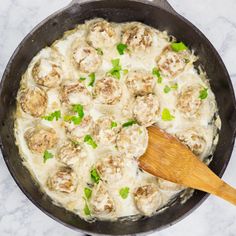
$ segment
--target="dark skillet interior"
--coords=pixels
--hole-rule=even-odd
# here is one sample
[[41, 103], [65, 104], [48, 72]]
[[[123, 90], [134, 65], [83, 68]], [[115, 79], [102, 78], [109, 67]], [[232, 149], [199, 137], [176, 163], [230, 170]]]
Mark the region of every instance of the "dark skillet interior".
[[78, 24], [95, 17], [102, 17], [111, 21], [119, 22], [132, 21], [139, 21], [162, 30], [166, 30], [180, 40], [185, 42], [195, 50], [209, 77], [212, 89], [215, 94], [219, 109], [222, 125], [219, 142], [212, 161], [210, 167], [218, 176], [222, 175], [229, 161], [234, 141], [236, 122], [236, 118], [235, 99], [231, 83], [227, 72], [220, 58], [210, 43], [197, 29], [184, 19], [179, 16], [170, 13], [164, 10], [154, 6], [136, 2], [116, 0], [106, 0], [104, 1], [86, 3], [82, 5], [75, 4], [56, 14], [50, 17], [34, 30], [21, 44], [13, 56], [4, 74], [0, 89], [0, 134], [3, 154], [9, 170], [19, 186], [32, 202], [47, 214], [53, 218], [68, 226], [85, 232], [114, 235], [143, 233], [149, 231], [158, 230], [171, 225], [182, 218], [189, 213], [201, 203], [206, 195], [205, 193], [196, 190], [192, 198], [182, 205], [181, 205], [177, 199], [176, 203], [165, 211], [158, 215], [135, 222], [105, 222], [87, 223], [74, 214], [52, 204], [50, 199], [42, 193], [32, 179], [28, 171], [22, 164], [15, 142], [13, 131], [13, 115], [16, 103], [15, 99], [21, 78], [29, 63], [39, 50], [40, 50], [62, 36], [63, 32], [73, 28]]

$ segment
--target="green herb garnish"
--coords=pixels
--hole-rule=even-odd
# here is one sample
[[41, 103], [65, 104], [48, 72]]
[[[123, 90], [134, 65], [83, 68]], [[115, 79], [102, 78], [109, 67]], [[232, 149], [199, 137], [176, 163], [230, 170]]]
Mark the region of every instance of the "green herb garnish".
[[162, 112], [162, 120], [165, 121], [170, 121], [174, 119], [175, 117], [172, 115], [171, 114], [169, 110], [170, 109], [164, 108]]
[[153, 68], [152, 73], [153, 75], [157, 77], [157, 83], [161, 83], [162, 82], [162, 78], [160, 74], [160, 72], [157, 68]]
[[85, 206], [83, 210], [84, 210], [84, 214], [88, 216], [92, 215], [91, 214], [90, 210], [88, 206], [87, 202], [85, 202]]
[[90, 176], [92, 181], [97, 184], [99, 183], [100, 179], [100, 177], [96, 169], [92, 169], [90, 172]]
[[80, 77], [80, 79], [78, 80], [83, 81], [87, 79], [84, 77]]
[[176, 83], [172, 85], [171, 84], [171, 89], [176, 90], [178, 89], [178, 84]]
[[84, 117], [84, 113], [83, 106], [80, 104], [74, 104], [73, 106], [72, 104], [73, 111], [77, 113], [80, 118], [83, 118]]
[[90, 199], [92, 194], [92, 190], [89, 188], [85, 187], [84, 190], [84, 192], [86, 199], [90, 200], [88, 199]]
[[98, 54], [99, 55], [103, 55], [104, 54], [101, 48], [97, 48], [96, 50]]
[[91, 148], [95, 148], [93, 149], [97, 148], [97, 145], [93, 139], [90, 135], [86, 135], [84, 138], [84, 142], [85, 142], [89, 145], [93, 147]]
[[64, 121], [68, 122], [72, 122], [76, 125], [79, 125], [81, 123], [84, 116], [84, 112], [83, 107], [81, 104], [76, 104], [72, 105], [72, 109], [74, 113], [75, 111], [77, 114], [77, 116], [73, 116], [69, 115], [64, 116]]
[[126, 51], [128, 46], [125, 44], [119, 43], [117, 46], [117, 50], [121, 56], [122, 55], [123, 55], [125, 51]]
[[135, 120], [129, 120], [129, 121], [123, 124], [122, 127], [126, 127], [131, 126], [134, 124], [137, 124], [137, 121]]
[[42, 119], [44, 119], [48, 121], [53, 121], [55, 117], [56, 121], [58, 121], [61, 117], [61, 112], [62, 111], [58, 110], [52, 113], [47, 116], [43, 116]]
[[113, 121], [111, 123], [111, 128], [117, 127], [117, 123]]
[[124, 69], [123, 72], [124, 75], [128, 74], [128, 69]]
[[127, 187], [123, 187], [125, 188], [121, 188], [119, 192], [119, 195], [124, 199], [126, 199], [128, 196], [129, 192], [129, 188]]
[[46, 150], [45, 151], [43, 156], [44, 162], [45, 164], [47, 160], [53, 158], [53, 154]]
[[170, 87], [166, 85], [163, 90], [165, 94], [166, 93], [169, 93], [171, 89]]
[[172, 50], [176, 52], [178, 52], [183, 51], [188, 49], [188, 47], [182, 42], [178, 42], [180, 43], [172, 43], [171, 46]]
[[202, 89], [199, 93], [199, 98], [202, 100], [206, 99], [208, 95], [208, 88], [206, 88]]
[[88, 85], [89, 86], [93, 86], [95, 81], [95, 73], [90, 73], [92, 74], [89, 74], [90, 81]]
[[112, 62], [113, 67], [108, 73], [110, 74], [117, 79], [120, 79], [120, 72], [122, 69], [120, 65], [120, 59], [114, 59], [110, 62]]

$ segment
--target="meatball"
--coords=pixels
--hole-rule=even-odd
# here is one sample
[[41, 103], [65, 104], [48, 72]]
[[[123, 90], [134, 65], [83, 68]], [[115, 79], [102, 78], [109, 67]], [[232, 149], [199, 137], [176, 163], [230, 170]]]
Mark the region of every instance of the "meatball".
[[160, 178], [158, 178], [158, 186], [160, 190], [170, 192], [175, 192], [175, 191], [177, 192], [183, 190], [185, 187], [181, 185], [165, 180]]
[[113, 78], [114, 77], [107, 76], [97, 81], [96, 81], [94, 89], [94, 95], [95, 97], [100, 103], [109, 105], [113, 105], [119, 102], [121, 98], [122, 94], [122, 90], [120, 84], [118, 80]]
[[187, 57], [188, 58], [189, 56], [185, 53], [187, 52], [176, 52], [172, 51], [168, 46], [168, 48], [164, 50], [162, 54], [157, 58], [156, 62], [162, 76], [163, 76], [169, 79], [173, 78], [180, 74], [185, 68], [188, 61]]
[[204, 151], [206, 147], [206, 141], [204, 137], [199, 131], [194, 128], [190, 129], [188, 129], [183, 131], [176, 134], [176, 137], [183, 143], [187, 146], [188, 146], [191, 151], [196, 155], [198, 156], [202, 154]]
[[149, 73], [141, 70], [139, 71], [135, 71], [129, 72], [129, 73], [125, 81], [129, 91], [135, 96], [138, 95], [146, 95], [152, 93], [153, 93], [153, 91], [155, 83], [155, 79], [152, 74]]
[[84, 141], [84, 136], [88, 135], [93, 133], [93, 129], [94, 123], [91, 116], [89, 115], [87, 115], [83, 117], [82, 121], [79, 125], [75, 124], [72, 122], [66, 122], [66, 130], [68, 134], [71, 139], [71, 140], [79, 142]]
[[115, 44], [118, 40], [118, 38], [117, 34], [114, 29], [109, 22], [108, 22], [104, 20], [100, 20], [90, 24], [89, 31], [87, 38], [88, 41], [93, 47], [98, 48], [109, 47], [115, 45]]
[[76, 104], [87, 105], [91, 103], [92, 98], [90, 93], [87, 89], [83, 83], [79, 82], [74, 82], [70, 81], [61, 85], [61, 89], [60, 94], [61, 92], [61, 100], [63, 103], [72, 104]]
[[[101, 144], [107, 145], [110, 144], [115, 144], [115, 141], [117, 137], [118, 131], [119, 133], [120, 128], [116, 122], [110, 117], [103, 116], [96, 121], [94, 127], [94, 135], [97, 141]], [[114, 128], [113, 126], [114, 124]]]
[[133, 114], [138, 123], [145, 126], [149, 126], [156, 122], [159, 114], [159, 105], [158, 98], [155, 96], [151, 94], [150, 94], [146, 96], [138, 96], [135, 100], [133, 110]]
[[92, 210], [92, 213], [96, 216], [105, 217], [115, 212], [115, 205], [106, 188], [102, 182], [100, 181], [93, 191], [92, 196], [90, 202], [90, 206]]
[[39, 117], [43, 115], [45, 112], [47, 107], [48, 99], [47, 95], [45, 91], [37, 87], [36, 87], [32, 89], [27, 89], [23, 91], [20, 93], [19, 102], [23, 111], [30, 115], [35, 117]]
[[57, 158], [63, 163], [69, 166], [73, 166], [79, 159], [84, 157], [86, 156], [84, 151], [81, 146], [77, 144], [73, 144], [72, 142], [68, 142], [60, 148], [58, 154], [57, 153]]
[[152, 215], [155, 211], [161, 207], [163, 203], [162, 195], [158, 190], [157, 186], [156, 186], [153, 184], [146, 184], [148, 185], [144, 185], [137, 188], [134, 193], [134, 198], [136, 206], [141, 213], [147, 216], [148, 216]]
[[101, 58], [98, 54], [96, 50], [92, 47], [88, 45], [79, 45], [73, 52], [73, 58], [75, 65], [78, 69], [80, 71], [84, 73], [91, 73], [97, 71], [97, 70], [101, 64]]
[[122, 43], [128, 45], [129, 49], [131, 49], [135, 51], [144, 50], [145, 50], [151, 47], [153, 42], [153, 34], [150, 28], [141, 24], [135, 23], [137, 24], [132, 24], [127, 27], [124, 32], [122, 36]]
[[177, 98], [177, 108], [178, 108], [180, 112], [182, 112], [185, 117], [189, 118], [196, 117], [198, 114], [200, 110], [202, 104], [202, 100], [199, 98], [199, 94], [201, 89], [201, 86], [200, 85], [197, 85], [193, 86], [188, 86], [182, 89]]
[[57, 169], [55, 173], [48, 178], [47, 183], [48, 188], [53, 191], [66, 193], [70, 193], [76, 190], [77, 177], [75, 173], [71, 168], [67, 167], [59, 167], [61, 168]]
[[104, 181], [115, 182], [113, 181], [117, 181], [122, 178], [124, 164], [123, 161], [123, 159], [117, 156], [114, 156], [111, 155], [107, 156], [98, 161], [96, 165], [96, 168], [99, 173]]
[[59, 85], [62, 79], [62, 70], [60, 66], [53, 62], [48, 60], [49, 59], [41, 59], [37, 62], [36, 62], [34, 66], [33, 65], [32, 74], [33, 78], [38, 85], [40, 85], [51, 88]]
[[123, 127], [121, 131], [118, 135], [116, 142], [118, 150], [122, 153], [129, 157], [139, 157], [145, 153], [147, 147], [148, 141], [148, 134], [146, 128], [143, 127], [136, 124], [133, 125], [128, 127]]
[[58, 139], [57, 135], [54, 129], [46, 127], [37, 127], [35, 128], [31, 128], [26, 131], [24, 136], [29, 149], [33, 152], [36, 153], [42, 154], [45, 150], [53, 148], [57, 143]]

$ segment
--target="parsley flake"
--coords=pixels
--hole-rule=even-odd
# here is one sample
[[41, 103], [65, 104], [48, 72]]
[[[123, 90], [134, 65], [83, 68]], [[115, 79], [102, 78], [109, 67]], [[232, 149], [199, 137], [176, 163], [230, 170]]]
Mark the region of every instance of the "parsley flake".
[[96, 50], [98, 55], [103, 55], [104, 54], [101, 48], [97, 48]]
[[125, 188], [121, 188], [119, 192], [119, 195], [124, 199], [126, 199], [128, 196], [129, 192], [129, 188], [127, 187], [123, 187]]
[[85, 206], [83, 210], [84, 210], [84, 214], [88, 216], [92, 215], [91, 214], [90, 210], [88, 206], [87, 202], [85, 202]]
[[166, 85], [163, 90], [165, 94], [166, 93], [169, 93], [171, 89], [170, 87]]
[[92, 194], [92, 190], [89, 188], [85, 187], [84, 190], [85, 197], [89, 200], [90, 199]]
[[202, 100], [206, 99], [208, 95], [208, 88], [206, 88], [202, 89], [199, 93], [199, 98]]
[[84, 143], [85, 141], [88, 145], [92, 146], [93, 149], [97, 148], [97, 144], [96, 143], [90, 135], [86, 135], [84, 138]]
[[92, 86], [94, 85], [95, 79], [95, 73], [90, 73], [92, 74], [89, 74], [90, 81], [88, 85], [89, 86], [93, 87]]
[[108, 73], [110, 74], [117, 79], [120, 79], [120, 72], [122, 69], [120, 63], [120, 59], [114, 59], [110, 62], [112, 62], [113, 67]]
[[53, 154], [48, 151], [49, 150], [45, 150], [43, 157], [44, 161], [45, 164], [48, 159], [52, 159], [53, 158]]
[[84, 77], [80, 77], [80, 79], [78, 80], [83, 81], [87, 79]]
[[157, 83], [162, 83], [162, 78], [160, 74], [160, 72], [157, 68], [153, 68], [152, 73], [153, 75], [157, 77]]
[[169, 110], [170, 109], [164, 108], [162, 112], [162, 120], [165, 121], [170, 121], [174, 119], [175, 117], [172, 115], [171, 114]]
[[90, 176], [92, 181], [97, 184], [99, 183], [100, 179], [100, 177], [96, 169], [92, 169], [90, 172]]
[[85, 117], [84, 116], [84, 112], [83, 107], [81, 104], [74, 104], [73, 106], [72, 104], [73, 111], [79, 114], [77, 115], [81, 118]]
[[126, 127], [131, 126], [134, 124], [137, 124], [137, 121], [135, 120], [129, 120], [129, 121], [123, 124], [122, 127]]
[[111, 124], [111, 128], [113, 128], [117, 127], [117, 122], [112, 121]]
[[188, 49], [188, 47], [182, 42], [178, 42], [180, 43], [172, 43], [171, 46], [172, 50], [176, 52], [178, 52], [183, 51]]
[[43, 116], [42, 119], [44, 119], [48, 121], [53, 121], [55, 117], [56, 121], [58, 121], [61, 117], [61, 112], [62, 111], [58, 110], [52, 113], [47, 116]]
[[125, 44], [119, 43], [117, 46], [117, 50], [121, 56], [122, 55], [123, 55], [125, 51], [126, 51], [128, 46]]

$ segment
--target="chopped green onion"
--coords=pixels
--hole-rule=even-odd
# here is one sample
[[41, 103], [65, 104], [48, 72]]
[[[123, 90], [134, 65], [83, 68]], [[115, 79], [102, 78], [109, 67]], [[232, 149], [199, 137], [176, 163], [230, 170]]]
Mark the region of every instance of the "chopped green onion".
[[101, 48], [97, 48], [96, 50], [98, 54], [99, 55], [103, 55], [103, 52]]
[[164, 108], [162, 112], [162, 120], [165, 121], [170, 121], [174, 119], [175, 117], [172, 115], [171, 115], [170, 111], [166, 108]]
[[74, 113], [75, 112], [77, 112], [79, 117], [82, 118], [84, 117], [84, 113], [83, 106], [80, 104], [75, 104], [73, 105], [72, 105]]
[[45, 164], [47, 160], [53, 158], [53, 154], [46, 150], [45, 151], [43, 156], [44, 162]]
[[170, 87], [166, 85], [167, 86], [165, 86], [163, 91], [165, 92], [163, 93], [169, 93], [171, 89]]
[[176, 52], [178, 52], [183, 51], [188, 49], [188, 47], [182, 42], [178, 42], [180, 43], [172, 43], [171, 46], [172, 50]]
[[89, 86], [93, 86], [95, 81], [95, 73], [90, 73], [92, 74], [89, 74], [90, 81], [88, 85]]
[[78, 80], [83, 81], [87, 79], [84, 77], [80, 77], [80, 79]]
[[71, 120], [74, 124], [74, 125], [78, 125], [82, 122], [82, 118], [81, 117], [73, 116], [72, 115]]
[[62, 111], [58, 110], [52, 113], [47, 116], [43, 116], [42, 119], [44, 119], [48, 121], [53, 121], [55, 117], [56, 121], [58, 121], [61, 117], [61, 112]]
[[99, 183], [100, 179], [100, 177], [96, 169], [92, 169], [90, 172], [90, 176], [93, 182], [97, 184]]
[[84, 142], [85, 142], [89, 145], [93, 147], [91, 148], [95, 148], [93, 149], [97, 148], [97, 145], [93, 139], [90, 135], [86, 135], [84, 138]]
[[129, 121], [123, 124], [122, 127], [126, 127], [131, 126], [134, 124], [137, 124], [137, 121], [133, 120], [129, 120]]
[[157, 83], [161, 83], [162, 82], [162, 78], [160, 74], [160, 72], [157, 68], [153, 68], [152, 73], [153, 75], [157, 77]]
[[110, 74], [117, 79], [120, 79], [120, 72], [122, 69], [120, 65], [120, 59], [114, 59], [110, 62], [112, 62], [113, 67], [108, 73]]
[[92, 194], [92, 190], [89, 188], [85, 187], [84, 190], [85, 197], [89, 200], [90, 199]]
[[199, 98], [202, 100], [206, 99], [208, 95], [208, 88], [206, 88], [202, 89], [199, 93]]
[[121, 188], [119, 192], [119, 195], [124, 199], [126, 199], [128, 196], [129, 192], [129, 188], [127, 187], [123, 187], [125, 188]]
[[111, 128], [117, 127], [117, 123], [113, 121], [111, 123]]
[[119, 43], [117, 46], [117, 50], [121, 56], [122, 55], [123, 55], [127, 48], [127, 45], [125, 44]]
[[86, 216], [90, 216], [91, 214], [90, 210], [88, 206], [87, 202], [85, 202], [84, 213]]

